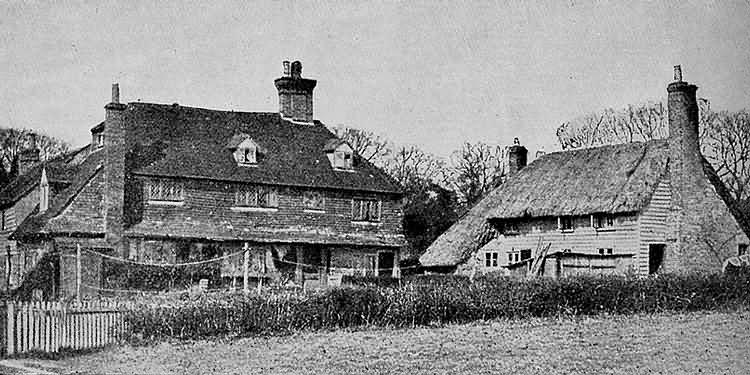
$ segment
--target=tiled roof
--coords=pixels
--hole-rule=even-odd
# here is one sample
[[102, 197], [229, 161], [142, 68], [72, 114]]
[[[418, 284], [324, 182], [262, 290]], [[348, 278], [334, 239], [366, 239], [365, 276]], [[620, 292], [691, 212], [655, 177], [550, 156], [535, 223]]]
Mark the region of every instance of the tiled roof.
[[[390, 193], [400, 193], [400, 188], [382, 171], [362, 158], [356, 158], [354, 171], [339, 171], [332, 168], [325, 152], [325, 146], [336, 136], [320, 123], [306, 124], [284, 120], [278, 113], [237, 112], [213, 110], [172, 105], [141, 103], [129, 103], [124, 117], [134, 138], [136, 159], [134, 173], [143, 175], [200, 178], [229, 181], [244, 181], [263, 184], [315, 187]], [[251, 138], [263, 151], [254, 167], [238, 166], [226, 144], [235, 142], [238, 136]]]

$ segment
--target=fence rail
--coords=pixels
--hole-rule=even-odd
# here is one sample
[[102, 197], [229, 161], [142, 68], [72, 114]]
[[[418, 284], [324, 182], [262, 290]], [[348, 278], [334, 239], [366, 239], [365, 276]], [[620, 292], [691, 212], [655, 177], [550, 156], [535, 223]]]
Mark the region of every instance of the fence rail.
[[7, 355], [12, 355], [30, 352], [38, 352], [55, 353], [63, 349], [70, 349], [77, 350], [98, 348], [115, 343], [122, 337], [125, 327], [122, 310], [119, 305], [109, 302], [84, 302], [73, 304], [58, 302], [14, 302], [10, 301], [6, 303], [7, 311], [4, 324], [5, 332], [5, 346]]

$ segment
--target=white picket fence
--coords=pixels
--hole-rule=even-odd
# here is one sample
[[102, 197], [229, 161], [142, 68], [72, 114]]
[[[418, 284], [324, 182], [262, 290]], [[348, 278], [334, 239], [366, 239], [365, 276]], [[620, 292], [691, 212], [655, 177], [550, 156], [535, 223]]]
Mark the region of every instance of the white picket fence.
[[7, 306], [7, 315], [5, 323], [5, 343], [7, 356], [29, 352], [38, 352], [55, 353], [63, 349], [70, 349], [77, 350], [98, 348], [115, 343], [121, 338], [126, 329], [122, 311], [117, 304], [109, 302], [83, 302], [75, 304], [69, 304], [58, 302], [16, 302], [8, 301]]

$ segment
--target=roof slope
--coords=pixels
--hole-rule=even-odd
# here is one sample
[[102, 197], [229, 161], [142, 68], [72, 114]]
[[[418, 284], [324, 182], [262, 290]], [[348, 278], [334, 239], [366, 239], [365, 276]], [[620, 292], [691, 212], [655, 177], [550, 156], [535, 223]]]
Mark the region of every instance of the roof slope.
[[[52, 197], [48, 210], [40, 214], [37, 209], [24, 219], [11, 235], [11, 239], [19, 239], [30, 235], [60, 233], [85, 233], [89, 235], [104, 234], [103, 207], [103, 176], [101, 172], [103, 165], [104, 152], [94, 152], [87, 156], [81, 163], [74, 166], [69, 166], [68, 175], [69, 179], [67, 186]], [[76, 215], [65, 215], [69, 206]]]
[[65, 185], [69, 183], [73, 174], [75, 174], [77, 166], [84, 155], [88, 154], [88, 145], [78, 149], [55, 157], [45, 162], [38, 163], [32, 167], [24, 174], [19, 176], [13, 180], [0, 191], [0, 207], [7, 207], [14, 204], [39, 184], [43, 168], [46, 168], [47, 177], [51, 184], [58, 184]]
[[[137, 156], [134, 160], [134, 173], [145, 175], [201, 178], [230, 181], [251, 181], [255, 183], [328, 188], [393, 193], [400, 193], [400, 188], [384, 172], [362, 158], [356, 158], [354, 171], [337, 171], [332, 168], [324, 150], [328, 142], [337, 137], [320, 123], [302, 124], [284, 120], [276, 113], [231, 112], [181, 106], [144, 103], [130, 103], [126, 112], [126, 120], [133, 130]], [[248, 136], [262, 149], [256, 166], [238, 166], [226, 145], [238, 135]]]
[[666, 140], [656, 140], [643, 143], [639, 142], [551, 153], [539, 158], [510, 178], [503, 184], [489, 193], [450, 228], [434, 241], [420, 259], [421, 264], [426, 267], [445, 266], [454, 266], [464, 261], [474, 252], [493, 238], [493, 231], [486, 221], [491, 218], [510, 219], [514, 218], [577, 215], [639, 211], [647, 204], [656, 188], [660, 178], [666, 171], [668, 156]]

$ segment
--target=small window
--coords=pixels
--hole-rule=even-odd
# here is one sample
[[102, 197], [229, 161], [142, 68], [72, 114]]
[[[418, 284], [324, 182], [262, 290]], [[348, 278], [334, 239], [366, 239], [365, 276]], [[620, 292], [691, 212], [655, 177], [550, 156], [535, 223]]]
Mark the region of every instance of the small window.
[[318, 191], [305, 191], [303, 195], [303, 203], [304, 209], [308, 210], [319, 211], [325, 211], [325, 197], [323, 193]]
[[345, 151], [334, 151], [334, 167], [340, 169], [352, 169], [352, 161], [353, 157], [351, 152]]
[[558, 229], [564, 232], [572, 232], [573, 230], [573, 217], [569, 216], [561, 216], [563, 217], [558, 217]]
[[614, 218], [612, 215], [604, 214], [596, 214], [592, 216], [592, 226], [597, 229], [601, 230], [608, 229], [614, 229]]
[[157, 180], [149, 182], [147, 191], [149, 201], [181, 202], [184, 200], [183, 191], [183, 187], [181, 183], [177, 181], [167, 180]]
[[246, 146], [237, 149], [234, 153], [235, 160], [237, 161], [238, 165], [252, 165], [256, 164], [257, 160], [257, 151], [256, 147], [252, 146]]
[[491, 268], [495, 268], [499, 266], [498, 260], [499, 256], [499, 252], [486, 252], [485, 255], [485, 267]]
[[747, 254], [748, 246], [748, 244], [739, 244], [738, 247], [738, 256], [741, 256]]
[[6, 217], [6, 210], [3, 210], [0, 215], [0, 230], [7, 230]]
[[100, 148], [104, 146], [104, 134], [97, 134], [95, 137], [95, 146], [96, 148]]
[[365, 222], [379, 222], [381, 215], [381, 201], [378, 200], [352, 199], [352, 221]]
[[278, 208], [278, 194], [276, 189], [268, 187], [254, 187], [250, 186], [248, 187], [241, 187], [236, 189], [235, 194], [235, 207], [246, 207], [269, 208]]

